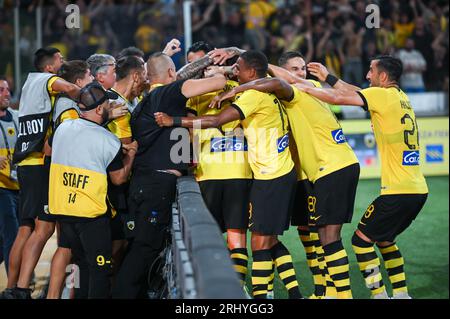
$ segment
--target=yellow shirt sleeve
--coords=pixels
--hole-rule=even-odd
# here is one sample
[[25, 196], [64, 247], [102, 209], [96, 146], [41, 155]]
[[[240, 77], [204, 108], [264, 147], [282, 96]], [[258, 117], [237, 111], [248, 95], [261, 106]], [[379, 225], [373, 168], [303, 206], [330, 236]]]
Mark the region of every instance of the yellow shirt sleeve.
[[241, 119], [247, 118], [248, 117], [254, 113], [256, 113], [260, 104], [259, 101], [261, 96], [258, 91], [254, 90], [249, 90], [244, 92], [241, 96], [237, 97], [236, 101], [232, 104], [237, 107], [241, 115]]
[[61, 78], [57, 76], [53, 76], [53, 77], [49, 79], [47, 85], [47, 89], [50, 95], [55, 95], [59, 93], [60, 93], [52, 88], [53, 85], [56, 80], [61, 79]]
[[132, 137], [132, 133], [130, 124], [131, 114], [128, 112], [127, 114], [123, 116], [112, 121], [107, 125], [109, 130], [120, 139]]
[[293, 107], [298, 104], [299, 104], [302, 97], [302, 92], [299, 90], [293, 85], [291, 85], [291, 87], [293, 90], [294, 94], [292, 100], [288, 101], [284, 100], [282, 100], [283, 105], [287, 108], [289, 108]]
[[369, 111], [375, 112], [378, 113], [382, 113], [386, 111], [386, 107], [388, 106], [387, 99], [387, 94], [386, 89], [381, 88], [377, 87], [370, 87], [359, 91], [359, 93], [363, 98]]

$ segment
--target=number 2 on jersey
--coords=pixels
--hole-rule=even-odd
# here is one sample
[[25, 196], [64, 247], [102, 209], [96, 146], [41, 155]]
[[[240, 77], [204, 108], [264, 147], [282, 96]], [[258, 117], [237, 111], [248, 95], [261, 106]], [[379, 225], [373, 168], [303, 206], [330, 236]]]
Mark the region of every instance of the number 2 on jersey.
[[[401, 124], [407, 124], [407, 122], [410, 122], [412, 126], [412, 130], [404, 130], [404, 142], [408, 147], [410, 150], [414, 150], [418, 148], [419, 144], [419, 139], [417, 129], [417, 119], [414, 121], [409, 114], [405, 114], [401, 119]], [[414, 137], [412, 136], [416, 135], [417, 146], [415, 144], [409, 143], [411, 142], [410, 137]]]

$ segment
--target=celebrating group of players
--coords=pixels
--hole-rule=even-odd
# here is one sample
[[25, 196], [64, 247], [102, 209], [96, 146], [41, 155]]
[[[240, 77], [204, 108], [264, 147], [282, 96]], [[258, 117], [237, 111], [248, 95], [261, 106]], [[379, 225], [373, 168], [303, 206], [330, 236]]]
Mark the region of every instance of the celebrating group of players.
[[[1, 298], [31, 298], [30, 281], [43, 247], [58, 226], [58, 248], [53, 258], [48, 298], [60, 298], [68, 264], [76, 264], [81, 288], [72, 290], [77, 298], [142, 298], [146, 296], [148, 270], [167, 241], [177, 177], [193, 172], [199, 184], [206, 205], [227, 237], [227, 246], [244, 289], [248, 270], [247, 230], [251, 235], [251, 295], [255, 298], [272, 298], [275, 268], [291, 298], [303, 298], [290, 253], [278, 238], [292, 225], [297, 228], [315, 284], [313, 299], [352, 299], [348, 256], [341, 239], [341, 226], [351, 222], [360, 170], [358, 160], [328, 104], [357, 105], [369, 111], [382, 165], [381, 194], [367, 208], [352, 238], [352, 247], [367, 287], [375, 299], [389, 299], [380, 270], [380, 260], [374, 249], [376, 244], [382, 256], [393, 290], [393, 298], [409, 298], [404, 270], [404, 261], [394, 239], [413, 222], [426, 201], [428, 189], [419, 167], [419, 146], [417, 122], [407, 95], [398, 87], [403, 64], [391, 55], [373, 58], [367, 78], [371, 88], [361, 89], [332, 76], [320, 63], [306, 63], [299, 52], [286, 52], [279, 58], [279, 66], [269, 65], [264, 53], [233, 48], [213, 49], [203, 42], [194, 44], [188, 51], [188, 64], [177, 72], [170, 56], [181, 49], [178, 40], [171, 40], [163, 52], [153, 53], [145, 63], [142, 52], [132, 48], [125, 49], [117, 57], [95, 54], [86, 61], [64, 61], [58, 50], [50, 48], [39, 49], [35, 55], [37, 73], [30, 73], [22, 91], [17, 127], [18, 135], [8, 173], [18, 169], [20, 227], [9, 257], [8, 288], [1, 294]], [[320, 81], [306, 79], [308, 72]]]

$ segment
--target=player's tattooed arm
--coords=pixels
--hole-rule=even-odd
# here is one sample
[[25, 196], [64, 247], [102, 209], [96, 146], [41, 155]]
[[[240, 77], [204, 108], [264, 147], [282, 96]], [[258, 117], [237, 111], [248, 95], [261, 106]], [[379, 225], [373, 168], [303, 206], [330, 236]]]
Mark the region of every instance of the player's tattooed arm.
[[180, 69], [177, 73], [177, 78], [178, 80], [183, 79], [190, 79], [195, 77], [199, 75], [199, 73], [203, 73], [204, 69], [213, 64], [213, 60], [210, 56], [206, 55], [205, 56], [193, 62], [186, 65]]

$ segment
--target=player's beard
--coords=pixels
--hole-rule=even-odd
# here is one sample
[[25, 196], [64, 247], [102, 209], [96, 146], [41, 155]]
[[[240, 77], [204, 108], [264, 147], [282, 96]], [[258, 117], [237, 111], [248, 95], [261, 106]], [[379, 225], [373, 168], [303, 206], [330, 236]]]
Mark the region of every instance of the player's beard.
[[102, 126], [106, 124], [109, 120], [109, 112], [105, 109], [103, 109], [102, 118], [102, 124], [101, 124]]

